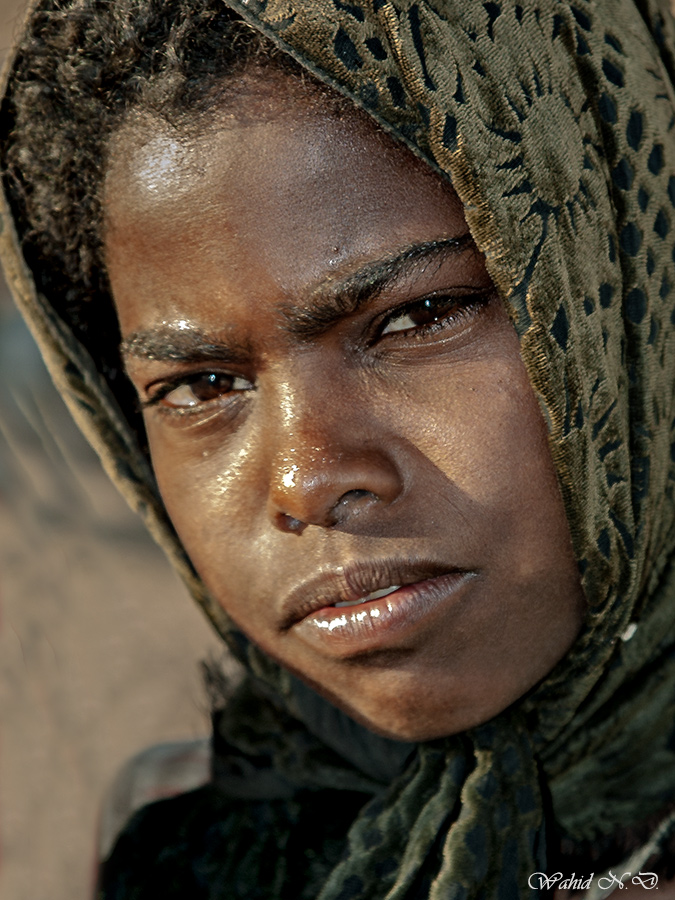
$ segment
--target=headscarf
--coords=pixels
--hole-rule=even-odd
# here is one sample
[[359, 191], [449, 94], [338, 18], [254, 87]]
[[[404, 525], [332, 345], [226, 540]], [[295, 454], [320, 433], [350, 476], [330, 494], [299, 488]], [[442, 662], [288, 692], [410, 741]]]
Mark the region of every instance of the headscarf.
[[[226, 0], [227, 4], [315, 75], [351, 99], [453, 185], [464, 205], [467, 222], [514, 323], [530, 380], [542, 407], [588, 607], [585, 624], [571, 651], [534, 690], [496, 718], [464, 734], [411, 747], [376, 738], [303, 686], [242, 636], [201, 585], [169, 524], [135, 433], [88, 355], [36, 286], [21, 251], [11, 209], [4, 203], [3, 257], [11, 285], [61, 391], [116, 482], [166, 549], [200, 605], [251, 674], [219, 722], [220, 762], [214, 775], [231, 802], [219, 808], [226, 840], [230, 889], [247, 884], [252, 896], [312, 896], [320, 900], [506, 898], [528, 895], [531, 873], [546, 870], [546, 845], [554, 829], [576, 843], [601, 841], [623, 827], [644, 821], [675, 800], [675, 169], [675, 28], [664, 0], [539, 0], [535, 4], [505, 0]], [[294, 894], [289, 893], [283, 860], [308, 809], [314, 844]], [[360, 802], [327, 805], [315, 800], [331, 788]], [[335, 851], [335, 823], [349, 832]]]

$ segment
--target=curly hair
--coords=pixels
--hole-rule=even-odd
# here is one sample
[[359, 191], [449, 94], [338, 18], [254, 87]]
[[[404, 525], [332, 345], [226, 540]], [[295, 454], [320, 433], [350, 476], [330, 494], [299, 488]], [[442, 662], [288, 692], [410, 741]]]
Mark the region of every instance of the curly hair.
[[119, 335], [103, 259], [101, 189], [106, 167], [106, 150], [109, 140], [132, 110], [145, 109], [161, 117], [195, 117], [222, 101], [229, 80], [255, 67], [276, 69], [313, 82], [303, 68], [218, 0], [41, 0], [20, 43], [11, 83], [1, 114], [12, 124], [2, 154], [7, 192], [17, 220], [25, 257], [41, 290], [93, 356], [126, 410], [134, 396], [122, 373], [117, 350]]

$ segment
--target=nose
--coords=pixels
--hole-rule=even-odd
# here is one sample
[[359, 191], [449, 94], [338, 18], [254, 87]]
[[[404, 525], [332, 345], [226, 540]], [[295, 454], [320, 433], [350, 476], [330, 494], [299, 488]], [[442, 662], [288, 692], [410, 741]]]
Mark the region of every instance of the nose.
[[[403, 476], [386, 435], [380, 435], [368, 417], [336, 414], [340, 407], [334, 403], [305, 409], [303, 414], [297, 408], [279, 427], [272, 460], [268, 503], [270, 519], [282, 531], [301, 533], [308, 524], [328, 528], [346, 526], [358, 517], [370, 518], [390, 506], [403, 492]], [[366, 427], [358, 425], [366, 419]]]

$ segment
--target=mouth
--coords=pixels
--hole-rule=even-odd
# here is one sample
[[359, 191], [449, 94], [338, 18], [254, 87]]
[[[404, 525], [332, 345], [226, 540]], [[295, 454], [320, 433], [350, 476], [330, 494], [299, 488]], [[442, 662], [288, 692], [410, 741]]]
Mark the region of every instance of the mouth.
[[324, 574], [303, 584], [290, 594], [284, 606], [286, 631], [292, 629], [298, 638], [330, 656], [344, 657], [395, 647], [426, 623], [430, 624], [449, 604], [457, 601], [463, 593], [463, 588], [477, 572], [430, 563], [384, 561], [373, 564], [355, 565]]
[[396, 585], [373, 591], [371, 593], [364, 597], [354, 600], [340, 601], [333, 604], [334, 608], [340, 608], [359, 605], [375, 600], [380, 599], [400, 589], [401, 585]]

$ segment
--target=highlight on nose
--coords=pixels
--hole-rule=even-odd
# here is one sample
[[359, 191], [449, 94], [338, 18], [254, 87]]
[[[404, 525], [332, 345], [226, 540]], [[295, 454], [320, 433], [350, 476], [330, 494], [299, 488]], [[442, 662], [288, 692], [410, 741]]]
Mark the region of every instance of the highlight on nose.
[[300, 535], [310, 523], [324, 527], [334, 527], [353, 515], [357, 515], [379, 501], [379, 497], [370, 491], [358, 489], [351, 489], [341, 496], [331, 509], [327, 509], [322, 521], [303, 521], [283, 512], [278, 512], [276, 521], [279, 528], [284, 531]]

